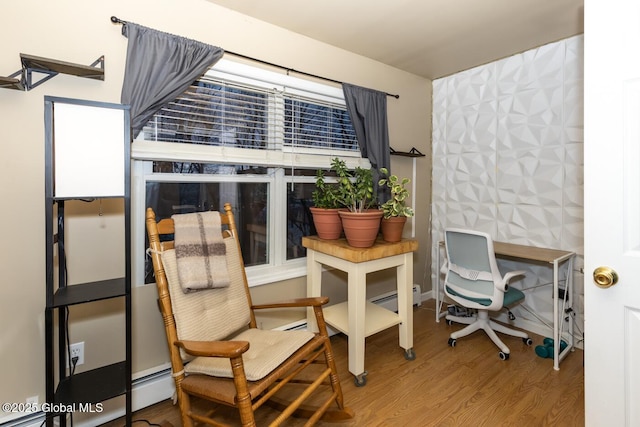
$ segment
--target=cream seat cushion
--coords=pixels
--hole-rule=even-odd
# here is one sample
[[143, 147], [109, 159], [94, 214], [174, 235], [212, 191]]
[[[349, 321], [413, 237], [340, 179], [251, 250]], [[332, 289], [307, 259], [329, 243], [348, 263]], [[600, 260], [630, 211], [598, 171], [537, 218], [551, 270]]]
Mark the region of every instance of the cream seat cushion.
[[[307, 342], [313, 338], [314, 334], [307, 331], [286, 331], [270, 330], [248, 329], [232, 339], [250, 342], [250, 349], [242, 355], [246, 378], [250, 381], [257, 381], [267, 375]], [[185, 366], [185, 372], [190, 373], [196, 373], [222, 377], [233, 378], [230, 362], [227, 358], [204, 357], [197, 357]]]
[[[185, 294], [180, 285], [175, 254], [175, 250], [162, 251], [162, 260], [168, 282], [178, 339], [198, 341], [241, 340], [250, 342], [250, 348], [243, 356], [246, 377], [250, 382], [261, 379], [283, 362], [300, 347], [313, 338], [314, 334], [308, 331], [287, 331], [247, 329], [250, 316], [238, 250], [234, 238], [225, 238], [228, 271], [231, 283], [229, 287], [217, 289], [208, 289]], [[186, 372], [233, 378], [229, 360], [225, 358], [203, 357], [192, 358], [182, 352], [184, 362], [191, 361], [184, 366]]]

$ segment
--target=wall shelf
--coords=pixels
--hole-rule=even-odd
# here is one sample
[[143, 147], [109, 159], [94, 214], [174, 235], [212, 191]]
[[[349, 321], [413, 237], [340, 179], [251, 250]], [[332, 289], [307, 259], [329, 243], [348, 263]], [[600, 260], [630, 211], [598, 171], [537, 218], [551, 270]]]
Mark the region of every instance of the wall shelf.
[[395, 155], [409, 157], [425, 157], [425, 154], [421, 153], [419, 150], [414, 147], [408, 152], [405, 152], [397, 151], [392, 148], [390, 148], [390, 153], [391, 155]]
[[[61, 73], [86, 78], [100, 80], [104, 80], [104, 56], [100, 57], [89, 66], [83, 65], [21, 53], [20, 54], [22, 69], [7, 77], [0, 77], [0, 88], [4, 88], [22, 90], [30, 90], [45, 82]], [[39, 75], [41, 75], [39, 79], [34, 79]]]
[[[0, 88], [12, 89], [24, 91], [25, 90], [24, 86], [22, 83], [21, 79], [19, 79], [12, 77], [4, 77], [0, 76]], [[18, 75], [20, 72], [19, 70]]]
[[[417, 148], [413, 147], [407, 152], [397, 151], [390, 147], [390, 154], [392, 155], [412, 158], [412, 177], [411, 182], [412, 188], [411, 193], [413, 198], [415, 198], [417, 187], [416, 188], [417, 176], [416, 159], [419, 157], [425, 157], [425, 154], [421, 153]], [[410, 237], [415, 238], [416, 234], [416, 222], [414, 219], [411, 223], [412, 232]]]

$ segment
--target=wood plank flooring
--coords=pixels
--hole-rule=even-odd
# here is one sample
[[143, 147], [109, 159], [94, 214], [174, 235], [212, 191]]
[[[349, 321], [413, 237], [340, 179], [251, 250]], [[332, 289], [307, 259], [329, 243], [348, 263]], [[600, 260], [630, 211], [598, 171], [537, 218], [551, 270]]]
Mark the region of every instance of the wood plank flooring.
[[[501, 336], [511, 350], [510, 360], [506, 361], [499, 360], [497, 348], [482, 331], [459, 339], [455, 348], [448, 347], [448, 336], [454, 330], [461, 329], [463, 325], [448, 326], [445, 321], [435, 322], [434, 301], [430, 299], [414, 309], [414, 346], [417, 359], [410, 361], [404, 360], [404, 351], [398, 346], [398, 328], [391, 328], [367, 338], [365, 366], [368, 372], [367, 383], [364, 387], [356, 387], [352, 375], [348, 372], [347, 337], [341, 334], [331, 337], [346, 403], [355, 413], [355, 419], [335, 424], [321, 422], [317, 425], [342, 427], [407, 426], [425, 427], [430, 426], [584, 426], [584, 399], [583, 352], [578, 349], [561, 362], [559, 371], [554, 371], [552, 359], [542, 359], [534, 353], [535, 346], [542, 343], [543, 336], [531, 335], [535, 343], [529, 348], [518, 338]], [[167, 400], [136, 412], [133, 418], [165, 426], [181, 426], [179, 410]], [[258, 425], [267, 425], [274, 412], [268, 408], [260, 408], [258, 416]], [[223, 407], [222, 414], [227, 422], [237, 426], [238, 420], [234, 411]], [[286, 426], [303, 426], [305, 420], [291, 419]], [[120, 427], [125, 423], [121, 419], [103, 425], [105, 427]], [[135, 426], [145, 425], [136, 421]]]

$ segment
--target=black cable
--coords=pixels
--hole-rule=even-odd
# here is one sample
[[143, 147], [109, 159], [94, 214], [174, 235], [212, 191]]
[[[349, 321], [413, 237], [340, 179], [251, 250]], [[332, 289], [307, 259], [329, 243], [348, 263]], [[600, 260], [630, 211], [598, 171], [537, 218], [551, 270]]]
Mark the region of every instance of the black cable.
[[[58, 237], [58, 258], [64, 263], [58, 268], [62, 268], [64, 273], [57, 288], [66, 287], [68, 283], [68, 272], [66, 258], [66, 253], [64, 245], [64, 218], [59, 215], [58, 218], [58, 236], [62, 235], [62, 238]], [[71, 344], [69, 329], [69, 319], [70, 311], [67, 305], [64, 307], [65, 325], [65, 333], [67, 353], [67, 366], [69, 370], [69, 376], [74, 375], [77, 362], [72, 361], [70, 344]], [[73, 412], [69, 413], [70, 426], [73, 426]]]
[[64, 307], [65, 317], [65, 332], [67, 343], [66, 342], [67, 352], [67, 366], [69, 369], [69, 376], [73, 375], [75, 370], [75, 364], [72, 369], [71, 363], [72, 361], [71, 352], [71, 347], [70, 349], [71, 341], [69, 335], [69, 318], [70, 312], [68, 307]]
[[143, 422], [150, 426], [159, 427], [163, 427], [159, 424], [155, 423], [153, 423], [145, 419], [141, 419], [137, 420], [132, 420], [132, 424], [139, 422]]

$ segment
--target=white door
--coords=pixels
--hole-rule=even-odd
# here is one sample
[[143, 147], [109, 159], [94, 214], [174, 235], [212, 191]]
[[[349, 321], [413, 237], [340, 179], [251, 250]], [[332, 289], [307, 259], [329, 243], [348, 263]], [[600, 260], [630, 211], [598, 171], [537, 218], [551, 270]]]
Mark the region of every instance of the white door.
[[[640, 426], [640, 3], [636, 0], [585, 0], [585, 140], [584, 144], [585, 176], [585, 392], [586, 426]], [[592, 273], [600, 266], [609, 267], [598, 277], [604, 285], [612, 271], [617, 272], [618, 282], [609, 288], [597, 287]]]

